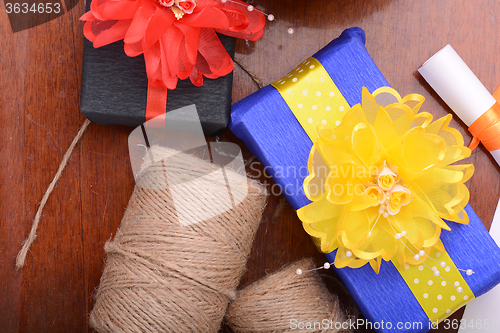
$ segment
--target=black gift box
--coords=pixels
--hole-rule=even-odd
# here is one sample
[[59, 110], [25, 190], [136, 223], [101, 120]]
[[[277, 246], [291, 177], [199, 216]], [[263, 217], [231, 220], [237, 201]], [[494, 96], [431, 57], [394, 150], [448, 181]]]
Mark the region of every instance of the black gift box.
[[[136, 127], [145, 122], [148, 82], [144, 60], [143, 56], [129, 57], [125, 54], [122, 41], [95, 49], [90, 41], [85, 38], [83, 57], [80, 111], [92, 122], [102, 125], [124, 125]], [[167, 112], [192, 104], [196, 106], [205, 135], [218, 135], [224, 131], [229, 121], [231, 101], [232, 81], [232, 73], [214, 80], [205, 78], [201, 87], [194, 86], [189, 79], [179, 81], [176, 89], [167, 91]], [[234, 59], [235, 38], [222, 35], [218, 35], [229, 55]]]

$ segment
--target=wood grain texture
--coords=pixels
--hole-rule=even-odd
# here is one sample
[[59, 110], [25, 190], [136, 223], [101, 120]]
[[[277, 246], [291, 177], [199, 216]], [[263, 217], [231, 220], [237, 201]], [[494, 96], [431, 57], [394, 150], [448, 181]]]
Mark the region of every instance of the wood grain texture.
[[[0, 6], [0, 153], [0, 282], [0, 332], [92, 332], [88, 325], [88, 315], [93, 305], [93, 293], [99, 282], [104, 263], [104, 242], [113, 236], [120, 222], [134, 185], [128, 154], [127, 137], [132, 129], [124, 127], [103, 127], [92, 124], [75, 150], [44, 211], [37, 237], [22, 271], [15, 271], [15, 257], [28, 232], [42, 196], [56, 171], [62, 157], [84, 119], [78, 112], [83, 38], [82, 25], [78, 20], [85, 7], [82, 0], [73, 10], [57, 19], [28, 30], [12, 33], [3, 1]], [[262, 39], [252, 43], [237, 41], [236, 57], [267, 84], [279, 78], [340, 34], [346, 27], [359, 26], [366, 31], [367, 49], [392, 86], [402, 94], [419, 93], [427, 97], [423, 109], [439, 117], [451, 112], [416, 72], [418, 66], [447, 43], [451, 44], [489, 90], [493, 91], [500, 82], [497, 48], [499, 37], [500, 2], [496, 0], [372, 0], [254, 0], [252, 4], [277, 17], [269, 25]], [[246, 285], [289, 262], [309, 255], [321, 263], [325, 260], [315, 249], [292, 209], [277, 192], [270, 178], [261, 175], [259, 179], [265, 183], [272, 193], [242, 283]], [[478, 147], [468, 160], [476, 165], [476, 173], [469, 182], [471, 205], [488, 228], [500, 195], [500, 169], [483, 147]], [[233, 88], [233, 103], [255, 91], [257, 87], [240, 68], [235, 67]], [[331, 273], [324, 278], [342, 296], [345, 307], [353, 305]], [[245, 158], [252, 157], [242, 142], [226, 131], [219, 140], [235, 142], [243, 148]], [[464, 125], [455, 115], [452, 124], [463, 133], [467, 141], [470, 137]], [[263, 172], [257, 161], [247, 170], [256, 177]], [[286, 33], [289, 27], [296, 29], [293, 35]], [[281, 205], [283, 212], [275, 214], [276, 208]], [[460, 311], [451, 318], [461, 318]], [[435, 332], [457, 332], [441, 329]]]

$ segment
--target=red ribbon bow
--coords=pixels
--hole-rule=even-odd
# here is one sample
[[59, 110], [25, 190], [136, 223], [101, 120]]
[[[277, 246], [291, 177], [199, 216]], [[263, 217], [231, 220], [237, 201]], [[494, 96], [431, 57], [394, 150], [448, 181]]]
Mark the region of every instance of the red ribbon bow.
[[203, 76], [213, 79], [226, 75], [232, 71], [234, 65], [215, 32], [252, 41], [257, 40], [264, 34], [265, 16], [258, 10], [248, 11], [246, 2], [238, 0], [228, 0], [224, 3], [219, 0], [203, 0], [191, 1], [189, 10], [183, 9], [182, 0], [173, 1], [147, 0], [92, 0], [91, 9], [79, 19], [85, 21], [84, 34], [97, 48], [123, 39], [125, 53], [131, 57], [144, 54], [147, 75], [149, 83], [146, 121], [166, 112], [166, 89], [176, 89], [178, 79], [190, 79], [195, 86], [202, 86]]

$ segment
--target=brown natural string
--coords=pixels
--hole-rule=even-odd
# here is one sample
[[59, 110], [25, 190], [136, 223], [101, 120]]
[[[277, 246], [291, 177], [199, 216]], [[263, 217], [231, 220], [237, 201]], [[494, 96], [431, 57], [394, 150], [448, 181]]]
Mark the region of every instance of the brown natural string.
[[249, 167], [252, 162], [256, 160], [256, 157], [253, 155], [251, 155], [247, 160], [245, 163], [245, 168]]
[[[257, 230], [266, 201], [266, 195], [264, 187], [235, 172], [226, 170], [227, 181], [234, 197], [238, 197], [248, 183], [248, 194], [242, 202], [231, 209], [210, 219], [189, 226], [180, 226], [175, 207], [180, 207], [178, 201], [173, 201], [172, 188], [161, 188], [167, 174], [168, 184], [175, 184], [183, 180], [196, 178], [196, 187], [176, 186], [176, 200], [183, 199], [182, 205], [191, 204], [193, 221], [199, 214], [217, 207], [200, 207], [194, 203], [198, 199], [209, 200], [228, 192], [227, 186], [201, 174], [200, 163], [206, 163], [193, 156], [182, 154], [173, 155], [169, 149], [154, 147], [150, 150], [155, 161], [163, 161], [153, 163], [145, 162], [117, 234], [112, 241], [106, 243], [105, 248], [107, 259], [96, 297], [95, 305], [90, 315], [90, 324], [99, 332], [217, 332], [230, 299], [234, 296]], [[173, 176], [165, 170], [175, 171]]]
[[17, 256], [16, 261], [16, 269], [21, 269], [24, 265], [27, 254], [32, 244], [35, 239], [38, 226], [44, 207], [47, 202], [49, 197], [66, 166], [76, 145], [79, 141], [87, 129], [90, 123], [90, 120], [86, 119], [80, 128], [77, 134], [74, 138], [71, 144], [65, 153], [57, 171], [54, 177], [46, 191], [43, 196], [41, 202], [34, 219], [32, 223], [32, 227], [27, 239], [24, 241], [23, 246]]
[[234, 62], [244, 71], [249, 75], [259, 88], [260, 89], [264, 87], [264, 86], [261, 79], [259, 77], [249, 70], [249, 68], [243, 63], [240, 60], [234, 59]]
[[[238, 292], [237, 296], [228, 309], [225, 319], [233, 330], [237, 333], [272, 332], [276, 333], [294, 331], [290, 323], [322, 323], [325, 319], [329, 322], [337, 323], [344, 323], [348, 319], [340, 308], [338, 300], [329, 293], [316, 271], [304, 272], [315, 267], [311, 259], [304, 259], [283, 268], [275, 273], [264, 278]], [[335, 324], [333, 330], [317, 325], [316, 329], [301, 329], [300, 332], [351, 332], [347, 329], [335, 329]], [[298, 267], [304, 271], [300, 276], [295, 273]]]

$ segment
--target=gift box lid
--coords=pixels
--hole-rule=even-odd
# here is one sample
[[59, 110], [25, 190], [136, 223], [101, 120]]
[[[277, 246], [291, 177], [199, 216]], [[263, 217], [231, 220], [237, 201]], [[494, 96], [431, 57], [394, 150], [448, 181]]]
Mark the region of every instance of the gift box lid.
[[[144, 60], [144, 56], [130, 57], [125, 54], [123, 40], [96, 49], [86, 38], [84, 42], [80, 110], [89, 120], [100, 125], [123, 125], [135, 127], [145, 123], [148, 82]], [[168, 90], [167, 97], [167, 112], [192, 104], [196, 105], [205, 135], [218, 135], [224, 131], [229, 121], [233, 76], [232, 72], [228, 75], [215, 79], [204, 78], [202, 87], [195, 87], [189, 80], [179, 80], [176, 90]], [[222, 35], [218, 35], [228, 54], [234, 59], [235, 38]], [[87, 1], [87, 10], [90, 10], [90, 1]]]

